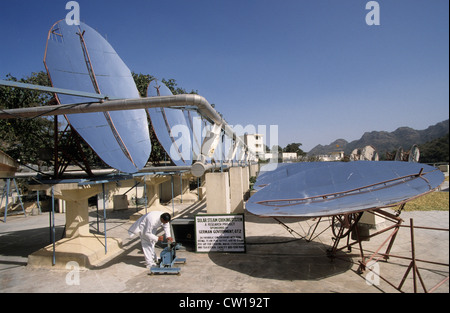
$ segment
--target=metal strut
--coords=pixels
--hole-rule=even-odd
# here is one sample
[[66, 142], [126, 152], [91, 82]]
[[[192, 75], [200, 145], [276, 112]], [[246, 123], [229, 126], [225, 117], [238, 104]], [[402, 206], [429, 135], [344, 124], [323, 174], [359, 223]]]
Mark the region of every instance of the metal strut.
[[301, 238], [299, 239], [304, 239], [305, 237], [299, 234], [294, 230], [278, 219], [274, 217], [272, 218], [275, 220], [281, 225], [294, 237], [296, 237], [292, 234], [295, 234], [299, 236]]

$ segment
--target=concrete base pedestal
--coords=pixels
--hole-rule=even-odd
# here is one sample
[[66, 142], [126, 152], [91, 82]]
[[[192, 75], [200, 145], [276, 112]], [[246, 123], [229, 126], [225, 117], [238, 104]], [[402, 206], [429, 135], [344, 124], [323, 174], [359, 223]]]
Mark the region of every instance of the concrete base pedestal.
[[107, 253], [105, 253], [105, 241], [104, 237], [91, 235], [92, 236], [80, 236], [72, 238], [65, 238], [60, 240], [55, 243], [55, 263], [53, 266], [53, 243], [35, 252], [28, 256], [28, 266], [34, 268], [50, 268], [65, 269], [68, 262], [76, 262], [80, 268], [91, 268], [106, 259], [122, 251], [122, 240], [115, 238], [107, 238]]
[[206, 185], [206, 192], [207, 214], [230, 214], [230, 195], [229, 176], [227, 172], [221, 173], [208, 173], [205, 175]]
[[230, 187], [230, 197], [231, 213], [244, 213], [244, 196], [245, 194], [243, 178], [243, 171], [242, 167], [233, 167], [229, 169]]
[[364, 212], [359, 221], [358, 225], [365, 227], [369, 229], [379, 229], [384, 225], [385, 221], [383, 217], [373, 214], [370, 212]]
[[166, 212], [172, 215], [172, 208], [165, 206], [160, 203], [161, 193], [161, 184], [166, 183], [164, 182], [170, 181], [170, 177], [163, 176], [165, 177], [153, 177], [149, 179], [145, 179], [141, 180], [146, 184], [147, 192], [147, 208], [142, 209], [134, 214], [130, 216], [130, 221], [134, 222], [138, 220], [142, 216], [149, 212], [154, 211], [159, 211]]
[[[381, 229], [385, 227], [385, 223], [386, 221], [383, 217], [373, 214], [372, 213], [367, 211], [368, 212], [364, 212], [359, 221], [357, 225], [359, 234], [360, 235], [360, 239], [366, 241], [370, 240], [369, 238], [370, 234]], [[352, 239], [356, 239], [353, 233], [352, 235]]]
[[[66, 264], [71, 261], [77, 262], [80, 268], [88, 268], [108, 258], [112, 255], [120, 250], [122, 243], [120, 239], [107, 237], [106, 245], [107, 249], [105, 252], [105, 238], [100, 235], [94, 235], [89, 232], [89, 221], [88, 198], [93, 196], [102, 192], [102, 185], [85, 186], [81, 187], [76, 183], [53, 185], [53, 194], [56, 199], [64, 200], [66, 204], [66, 237], [55, 242], [55, 258], [53, 254], [53, 243], [29, 255], [27, 264], [31, 267], [36, 267], [65, 268]], [[47, 196], [52, 194], [52, 186], [38, 185], [39, 190], [46, 190]]]

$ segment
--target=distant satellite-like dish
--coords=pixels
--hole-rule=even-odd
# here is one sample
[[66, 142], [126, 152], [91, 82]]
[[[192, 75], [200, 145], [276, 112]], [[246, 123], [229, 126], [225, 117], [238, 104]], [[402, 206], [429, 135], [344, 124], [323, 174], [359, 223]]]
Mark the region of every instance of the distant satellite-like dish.
[[[272, 174], [267, 173], [263, 179], [269, 183], [253, 195], [246, 204], [246, 209], [252, 214], [263, 217], [318, 217], [352, 213], [394, 205], [429, 192], [437, 188], [444, 180], [444, 174], [434, 167], [418, 163], [387, 161], [374, 162], [364, 161], [357, 161], [353, 162], [322, 162], [322, 166], [317, 163], [304, 163], [290, 171], [289, 166], [283, 166], [277, 171]], [[260, 184], [263, 178], [256, 180]]]
[[[63, 20], [54, 24], [48, 34], [44, 62], [53, 87], [107, 95], [111, 98], [123, 99], [128, 98], [140, 98], [139, 94], [130, 71], [108, 42], [93, 29], [85, 24], [70, 26]], [[143, 109], [131, 110], [91, 113], [71, 114], [66, 116], [68, 121], [73, 128], [91, 147], [105, 163], [114, 168], [127, 173], [137, 172], [145, 166], [151, 153], [151, 145], [148, 127], [147, 115]], [[62, 104], [68, 104], [85, 103], [90, 101], [95, 102], [99, 100], [58, 94], [58, 101]]]
[[360, 160], [361, 150], [356, 148], [356, 149], [353, 150], [350, 155], [350, 161], [356, 161]]
[[396, 152], [394, 160], [397, 161], [403, 161], [404, 151], [402, 147], [399, 147]]
[[420, 151], [418, 146], [415, 144], [414, 144], [409, 152], [408, 158], [408, 162], [415, 162], [415, 163], [419, 162], [420, 155]]
[[362, 156], [361, 160], [376, 161], [380, 160], [379, 159], [378, 154], [376, 150], [373, 146], [369, 145], [368, 145], [363, 148], [361, 155]]
[[[191, 165], [193, 160], [192, 155], [192, 142], [191, 144], [192, 132], [191, 127], [188, 123], [182, 109], [160, 108], [147, 108], [155, 133], [159, 141], [176, 166], [180, 166]], [[155, 79], [149, 83], [147, 91], [148, 97], [163, 96], [172, 96], [172, 93], [168, 87], [162, 82]]]
[[378, 153], [374, 147], [370, 145], [366, 145], [363, 149], [354, 149], [351, 154], [350, 156], [350, 160], [353, 161], [363, 160], [370, 161], [379, 161], [379, 157]]

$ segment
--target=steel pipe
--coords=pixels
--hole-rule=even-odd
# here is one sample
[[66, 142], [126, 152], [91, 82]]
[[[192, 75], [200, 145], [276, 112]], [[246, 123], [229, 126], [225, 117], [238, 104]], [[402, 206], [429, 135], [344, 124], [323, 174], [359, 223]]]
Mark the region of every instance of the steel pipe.
[[[192, 108], [198, 111], [200, 115], [207, 119], [209, 122], [217, 124], [224, 130], [226, 135], [237, 141], [246, 148], [246, 146], [243, 141], [209, 103], [204, 97], [193, 94], [183, 94], [185, 95], [164, 96], [132, 99], [110, 100], [102, 100], [98, 102], [88, 103], [69, 104], [23, 108], [16, 109], [0, 110], [0, 119], [27, 118], [32, 118], [46, 116], [86, 113], [112, 111], [128, 110], [163, 107], [164, 108]], [[249, 152], [254, 155], [252, 151]]]
[[[204, 118], [213, 124], [220, 126], [227, 136], [231, 138], [238, 144], [244, 147], [249, 154], [256, 155], [252, 150], [251, 152], [245, 143], [209, 103], [205, 98], [199, 95], [191, 94], [182, 94], [184, 95], [163, 96], [132, 99], [104, 99], [105, 95], [96, 95], [96, 102], [42, 106], [3, 110], [0, 109], [0, 119], [26, 118], [29, 119], [46, 116], [64, 115], [99, 112], [142, 109], [163, 107], [164, 108], [194, 109]], [[36, 85], [24, 84], [16, 82], [10, 82], [0, 81], [0, 85], [44, 91], [49, 92], [58, 92], [68, 94], [80, 94], [76, 91], [64, 90]], [[194, 175], [198, 177], [203, 175], [205, 171], [217, 168], [216, 165], [197, 162], [191, 167], [185, 169], [191, 169]], [[89, 97], [91, 94], [86, 93], [82, 96]], [[153, 169], [144, 171], [153, 171]], [[102, 99], [98, 100], [101, 96]]]

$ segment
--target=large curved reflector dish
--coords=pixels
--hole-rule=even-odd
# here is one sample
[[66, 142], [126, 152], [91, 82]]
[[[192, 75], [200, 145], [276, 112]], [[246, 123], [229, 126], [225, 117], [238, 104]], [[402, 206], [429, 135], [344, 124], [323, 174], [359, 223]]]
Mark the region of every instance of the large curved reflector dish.
[[[111, 98], [140, 98], [139, 94], [130, 71], [108, 42], [93, 29], [85, 24], [70, 26], [63, 20], [56, 23], [49, 31], [44, 61], [49, 76], [54, 87], [107, 95]], [[148, 128], [147, 116], [144, 109], [130, 110], [92, 113], [72, 114], [66, 116], [73, 129], [84, 139], [105, 163], [114, 168], [127, 173], [134, 173], [143, 168], [147, 162], [151, 151], [151, 143]], [[58, 94], [58, 100], [62, 104], [82, 103], [99, 100]]]
[[327, 162], [300, 162], [298, 163], [269, 163], [261, 167], [259, 174], [254, 184], [254, 189], [259, 190], [265, 187], [270, 184], [296, 174], [302, 171], [309, 170], [320, 167], [328, 166]]
[[192, 134], [191, 142], [192, 146], [193, 161], [199, 160], [201, 155], [202, 135], [202, 126], [205, 122], [202, 119], [196, 112], [188, 110], [184, 110], [183, 112], [185, 116], [186, 122], [188, 123], [190, 130]]
[[251, 213], [263, 217], [317, 217], [351, 213], [383, 207], [406, 201], [434, 190], [444, 181], [444, 174], [436, 168], [424, 164], [392, 161], [381, 161], [377, 162], [365, 161], [357, 161], [355, 162], [323, 162], [322, 166], [312, 163], [309, 167], [307, 163], [295, 173], [284, 178], [280, 178], [281, 173], [286, 170], [286, 166], [282, 167], [280, 172], [275, 173], [274, 181], [258, 191], [249, 200], [246, 205], [246, 209]]
[[[192, 164], [192, 146], [191, 142], [192, 134], [191, 128], [187, 122], [184, 114], [181, 109], [160, 108], [147, 108], [155, 133], [159, 141], [176, 166], [184, 166]], [[163, 96], [173, 96], [170, 90], [164, 83], [157, 80], [153, 80], [149, 84], [147, 91], [148, 97]]]

